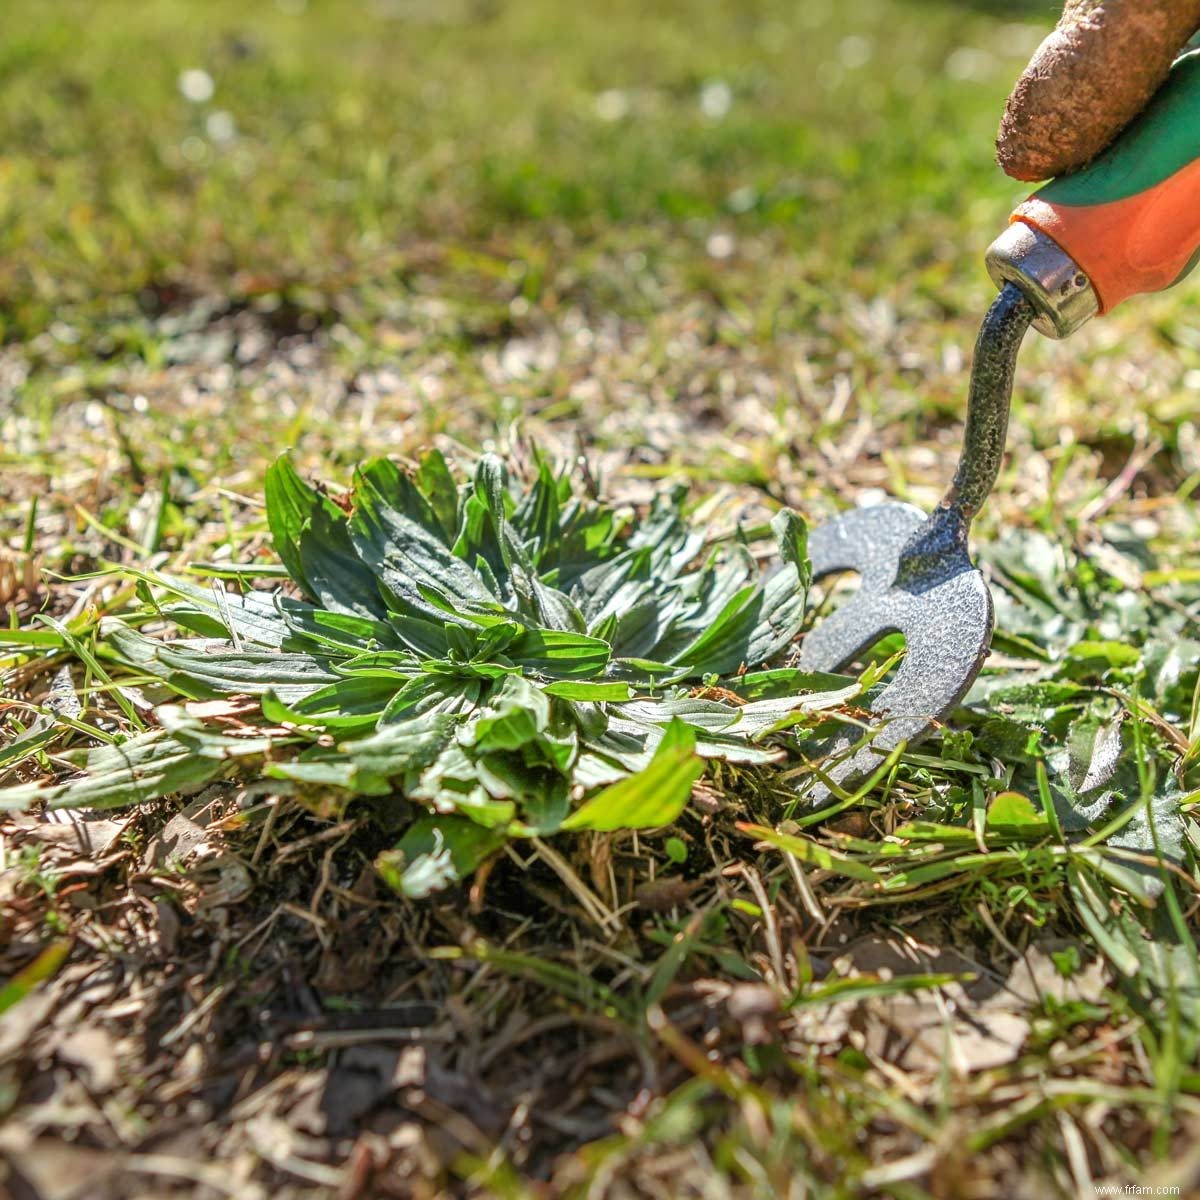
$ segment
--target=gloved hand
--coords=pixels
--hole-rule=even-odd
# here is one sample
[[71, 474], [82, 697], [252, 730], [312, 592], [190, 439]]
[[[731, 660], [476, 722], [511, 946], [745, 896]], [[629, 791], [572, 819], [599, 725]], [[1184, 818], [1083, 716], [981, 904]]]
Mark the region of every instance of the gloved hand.
[[996, 140], [998, 164], [1012, 177], [1028, 181], [1046, 179], [1078, 169], [1099, 154], [1144, 107], [1162, 83], [1175, 57], [1200, 25], [1200, 0], [1066, 0], [1063, 14], [1054, 32], [1043, 42], [1011, 92]]

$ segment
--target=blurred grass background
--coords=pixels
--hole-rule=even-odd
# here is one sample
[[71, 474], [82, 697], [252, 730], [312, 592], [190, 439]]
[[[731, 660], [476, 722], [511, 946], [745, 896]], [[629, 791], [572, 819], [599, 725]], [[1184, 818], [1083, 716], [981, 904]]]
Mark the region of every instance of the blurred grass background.
[[[5, 339], [28, 339], [64, 316], [106, 321], [152, 311], [192, 291], [214, 291], [238, 300], [279, 295], [324, 317], [335, 311], [371, 317], [404, 291], [413, 247], [430, 240], [452, 250], [508, 234], [527, 299], [536, 303], [544, 277], [571, 262], [586, 287], [589, 249], [618, 235], [651, 258], [665, 229], [703, 244], [711, 233], [763, 235], [788, 260], [787, 285], [825, 295], [847, 287], [867, 293], [900, 279], [946, 304], [971, 300], [984, 288], [978, 254], [1022, 192], [993, 165], [991, 144], [1004, 91], [1044, 31], [1049, 4], [954, 4], [923, 0], [717, 2], [713, 0], [567, 5], [544, 0], [279, 0], [275, 2], [57, 0], [7, 6], [0, 58], [0, 302]], [[656, 270], [653, 259], [595, 298], [626, 312], [646, 307], [637, 275]], [[465, 250], [441, 272], [467, 291], [479, 265]]]

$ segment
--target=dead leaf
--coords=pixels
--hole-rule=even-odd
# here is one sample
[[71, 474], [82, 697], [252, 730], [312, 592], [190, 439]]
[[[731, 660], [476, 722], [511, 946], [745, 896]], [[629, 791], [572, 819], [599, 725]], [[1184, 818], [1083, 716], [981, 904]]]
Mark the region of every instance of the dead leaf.
[[147, 856], [155, 866], [162, 866], [173, 860], [183, 863], [206, 854], [210, 850], [207, 831], [184, 814], [180, 813], [171, 818], [147, 849]]
[[159, 952], [165, 957], [170, 957], [175, 953], [178, 943], [180, 928], [180, 921], [172, 904], [165, 900], [159, 899], [153, 902], [157, 920], [157, 940]]
[[936, 994], [906, 993], [871, 1000], [867, 1006], [867, 1042], [874, 1052], [890, 1064], [908, 1072], [936, 1076], [946, 1064], [959, 1077], [1003, 1065], [1018, 1059], [1029, 1030], [1029, 1021], [1023, 1014], [993, 1005], [973, 1005], [961, 985], [952, 984], [940, 989], [941, 1003]]
[[40, 988], [0, 1015], [0, 1062], [5, 1062], [27, 1051], [28, 1042], [49, 1016], [55, 1004], [55, 997], [52, 991], [46, 988]]
[[926, 988], [841, 1003], [859, 1006], [853, 1021], [863, 1029], [868, 1049], [886, 1063], [931, 1081], [947, 1064], [954, 1073], [961, 1076], [1013, 1062], [1020, 1055], [1030, 1027], [1028, 1000], [1007, 990], [996, 976], [982, 971], [979, 965], [952, 948], [924, 946], [913, 939], [871, 937], [855, 942], [835, 963], [835, 972], [848, 977], [875, 976], [885, 981], [921, 974], [977, 975], [969, 982], [953, 982], [936, 989]]
[[237, 720], [247, 715], [259, 713], [259, 703], [256, 698], [246, 696], [201, 701], [186, 702], [183, 707], [189, 715], [203, 721]]
[[61, 810], [46, 814], [13, 814], [9, 819], [14, 829], [20, 833], [22, 842], [27, 839], [47, 846], [66, 847], [89, 857], [99, 858], [107, 853], [129, 826], [129, 819], [113, 819], [93, 815], [83, 811]]
[[666, 912], [685, 903], [693, 891], [701, 885], [697, 882], [685, 880], [671, 876], [664, 876], [637, 886], [634, 894], [638, 907], [653, 912]]
[[206, 860], [197, 870], [194, 877], [200, 888], [200, 896], [197, 907], [201, 911], [233, 905], [250, 895], [254, 886], [250, 871], [240, 859], [231, 854], [221, 854], [216, 858]]
[[76, 693], [69, 666], [64, 664], [54, 675], [47, 695], [46, 706], [58, 716], [78, 721], [83, 715], [83, 707]]
[[767, 984], [757, 983], [738, 983], [732, 989], [725, 1005], [730, 1016], [741, 1025], [744, 1040], [750, 1045], [762, 1045], [772, 1040], [775, 1020], [780, 1010], [780, 999], [776, 990]]
[[388, 1097], [403, 1089], [423, 1087], [426, 1079], [426, 1055], [423, 1046], [411, 1045], [399, 1049], [374, 1045], [353, 1046], [340, 1055], [336, 1066], [327, 1072], [324, 1086], [315, 1104], [308, 1105], [300, 1126], [311, 1132], [342, 1136], [354, 1129], [359, 1119]]
[[110, 1090], [118, 1080], [119, 1072], [116, 1044], [111, 1036], [101, 1027], [90, 1025], [72, 1030], [59, 1039], [53, 1049], [59, 1058], [80, 1069], [92, 1093], [104, 1093]]
[[0, 1134], [0, 1148], [9, 1162], [11, 1171], [24, 1186], [21, 1190], [4, 1188], [5, 1195], [30, 1195], [42, 1200], [88, 1200], [98, 1194], [97, 1189], [118, 1163], [117, 1158], [110, 1153], [50, 1137], [33, 1137], [18, 1125], [9, 1125]]
[[1040, 1006], [1047, 997], [1061, 1003], [1072, 1001], [1100, 1003], [1110, 979], [1110, 973], [1104, 960], [1097, 956], [1069, 975], [1064, 975], [1051, 955], [1077, 951], [1080, 963], [1087, 952], [1082, 944], [1065, 939], [1048, 939], [1027, 949], [1022, 959], [1014, 963], [1006, 984], [1007, 990], [1030, 1006]]

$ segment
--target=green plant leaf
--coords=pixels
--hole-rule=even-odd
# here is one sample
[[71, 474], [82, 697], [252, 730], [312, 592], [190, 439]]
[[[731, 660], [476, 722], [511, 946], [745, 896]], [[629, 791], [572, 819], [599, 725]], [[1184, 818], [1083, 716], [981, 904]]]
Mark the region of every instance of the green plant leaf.
[[994, 832], [1022, 837], [1038, 838], [1047, 835], [1051, 829], [1046, 817], [1026, 795], [1012, 791], [1005, 791], [995, 796], [988, 809], [986, 821], [987, 828]]
[[726, 674], [746, 665], [759, 665], [747, 659], [752, 634], [758, 623], [762, 609], [763, 597], [758, 587], [753, 582], [739, 589], [710, 620], [706, 621], [703, 629], [690, 644], [672, 656], [670, 662], [686, 669], [690, 675]]
[[804, 621], [812, 573], [807, 554], [807, 525], [798, 513], [784, 508], [772, 519], [771, 526], [776, 536], [784, 565], [765, 585], [758, 626], [754, 630], [747, 648], [747, 664], [754, 665], [769, 661], [795, 639]]
[[465, 818], [450, 816], [430, 816], [417, 819], [395, 848], [378, 855], [375, 866], [384, 882], [400, 894], [415, 899], [421, 899], [461, 881], [475, 871], [480, 864], [503, 845], [507, 837], [504, 829], [487, 829]]
[[609, 664], [611, 655], [610, 647], [604, 641], [581, 634], [549, 629], [530, 629], [524, 631], [506, 647], [505, 654], [521, 667], [552, 677], [572, 679], [586, 678], [603, 673]]
[[400, 688], [403, 681], [394, 677], [366, 675], [339, 679], [290, 703], [285, 703], [278, 692], [272, 689], [262, 697], [263, 712], [267, 719], [277, 723], [292, 722], [302, 725], [316, 725], [337, 732], [343, 736], [352, 731], [366, 731], [375, 727]]
[[563, 821], [562, 829], [588, 829], [602, 831], [649, 828], [669, 824], [679, 816], [691, 795], [692, 786], [704, 771], [704, 763], [695, 753], [695, 731], [675, 717], [668, 726], [649, 765], [637, 774], [609, 786], [590, 799]]
[[279, 457], [267, 471], [265, 491], [268, 522], [275, 548], [291, 577], [325, 608], [382, 619], [387, 615], [379, 590], [378, 580], [364, 564], [350, 539], [347, 513], [302, 480], [286, 456]]
[[154, 730], [114, 746], [103, 746], [92, 750], [79, 762], [83, 775], [56, 784], [32, 783], [0, 789], [0, 810], [23, 809], [35, 803], [44, 803], [48, 809], [88, 808], [101, 809], [119, 807], [158, 799], [177, 791], [205, 783], [217, 776], [226, 765], [220, 758], [204, 757], [163, 730]]
[[72, 948], [72, 941], [68, 938], [63, 938], [49, 944], [0, 988], [0, 1016], [17, 1004], [43, 983], [52, 978], [67, 959]]
[[282, 647], [295, 650], [297, 641], [307, 649], [327, 653], [331, 650], [358, 653], [375, 648], [399, 648], [400, 642], [394, 627], [386, 622], [347, 613], [333, 612], [284, 597], [279, 600], [279, 610], [286, 625], [286, 641]]
[[466, 620], [455, 615], [461, 606], [504, 615], [496, 595], [466, 561], [454, 554], [432, 533], [376, 496], [363, 496], [350, 522], [352, 540], [363, 565], [392, 598], [395, 611], [431, 617], [439, 622]]
[[[397, 794], [441, 817], [518, 837], [569, 829], [645, 828], [674, 820], [708, 757], [745, 765], [773, 763], [787, 754], [775, 732], [804, 719], [804, 705], [829, 706], [838, 696], [822, 676], [816, 696], [804, 700], [808, 679], [792, 671], [757, 681], [746, 704], [694, 698], [668, 682], [671, 676], [715, 677], [782, 646], [795, 634], [807, 585], [803, 521], [786, 511], [774, 522], [784, 566], [768, 580], [740, 540], [705, 551], [706, 534], [685, 519], [685, 488], [662, 493], [641, 522], [580, 495], [535, 452], [532, 478], [515, 480], [495, 455], [480, 459], [471, 487], [459, 490], [440, 455], [427, 455], [413, 473], [383, 458], [366, 462], [355, 472], [350, 515], [281, 459], [271, 467], [267, 491], [268, 522], [285, 569], [311, 600], [261, 592], [222, 591], [144, 571], [134, 572], [146, 607], [102, 628], [101, 654], [185, 697], [256, 696], [264, 727], [224, 732], [171, 707], [159, 709], [169, 740], [148, 756], [163, 767], [140, 792], [128, 793], [129, 777], [95, 778], [101, 797], [152, 794], [235, 761], [303, 788], [375, 796]], [[148, 621], [170, 620], [199, 637], [173, 641], [139, 631]], [[239, 579], [271, 572], [270, 563], [226, 571]], [[47, 644], [75, 652], [80, 645], [55, 633]], [[571, 796], [592, 795], [572, 814]], [[636, 653], [614, 656], [614, 643]]]
[[851, 878], [878, 885], [883, 884], [883, 877], [868, 864], [829, 848], [803, 835], [787, 834], [766, 826], [743, 823], [738, 823], [738, 830], [795, 857], [802, 863]]
[[443, 539], [449, 546], [456, 540], [459, 523], [458, 509], [459, 501], [458, 490], [444, 458], [440, 451], [433, 449], [426, 453], [420, 461], [415, 477], [417, 486], [425, 497], [438, 521]]
[[332, 670], [329, 659], [310, 654], [237, 651], [231, 648], [212, 653], [175, 644], [159, 646], [155, 656], [160, 675], [184, 695], [202, 698], [236, 694], [263, 695], [270, 692], [289, 703], [294, 703], [339, 682], [339, 676]]
[[446, 745], [461, 719], [449, 713], [430, 712], [401, 721], [383, 724], [369, 736], [340, 743], [338, 749], [359, 768], [379, 776], [399, 778], [433, 763]]
[[389, 459], [378, 456], [357, 467], [354, 476], [354, 499], [356, 510], [364, 507], [401, 514], [407, 519], [414, 522], [437, 540], [445, 542], [445, 533], [439, 518], [416, 480]]
[[487, 706], [471, 722], [459, 740], [483, 752], [520, 749], [547, 729], [550, 717], [550, 698], [517, 674], [505, 679]]
[[543, 685], [542, 690], [548, 695], [571, 701], [593, 703], [626, 701], [632, 698], [633, 690], [630, 684], [622, 682], [558, 681]]

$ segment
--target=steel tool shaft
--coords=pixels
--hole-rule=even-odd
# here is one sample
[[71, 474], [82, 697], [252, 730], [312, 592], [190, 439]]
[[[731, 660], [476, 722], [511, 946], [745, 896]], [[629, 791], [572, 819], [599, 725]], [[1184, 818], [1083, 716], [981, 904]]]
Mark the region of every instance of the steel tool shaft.
[[[976, 345], [962, 455], [950, 489], [931, 516], [910, 505], [892, 503], [852, 511], [811, 532], [809, 544], [815, 576], [853, 569], [862, 577], [859, 593], [810, 632], [802, 647], [800, 666], [819, 671], [841, 670], [890, 631], [904, 634], [907, 649], [893, 679], [871, 704], [871, 727], [860, 737], [839, 736], [830, 746], [828, 777], [836, 786], [871, 771], [894, 747], [923, 738], [967, 693], [986, 657], [993, 627], [992, 603], [984, 579], [968, 557], [969, 526], [995, 483], [1003, 454], [1016, 358], [1029, 324], [1053, 339], [1067, 337], [1096, 315], [1103, 315], [1131, 296], [1161, 291], [1186, 275], [1200, 258], [1200, 50], [1178, 58], [1156, 98], [1104, 153], [1079, 171], [1050, 182], [1016, 209], [1009, 227], [988, 250], [986, 266], [1002, 291], [985, 318]], [[824, 783], [809, 790], [814, 802], [827, 798], [830, 789]]]
[[[812, 630], [803, 643], [799, 666], [812, 671], [839, 671], [889, 632], [904, 634], [906, 653], [893, 678], [871, 705], [872, 723], [867, 742], [849, 753], [862, 738], [842, 734], [827, 748], [832, 764], [826, 775], [835, 785], [869, 773], [894, 747], [919, 740], [965, 696], [988, 653], [993, 626], [992, 601], [982, 574], [972, 565], [968, 545], [969, 526], [994, 485], [1003, 457], [1016, 358], [1035, 311], [1016, 285], [1007, 284], [983, 321], [973, 360], [963, 451], [953, 481], [941, 503], [928, 517], [913, 505], [890, 503], [854, 510], [813, 531], [809, 545], [815, 577], [850, 570], [861, 574], [860, 591]], [[815, 804], [829, 798], [829, 787], [819, 782], [808, 795]]]

